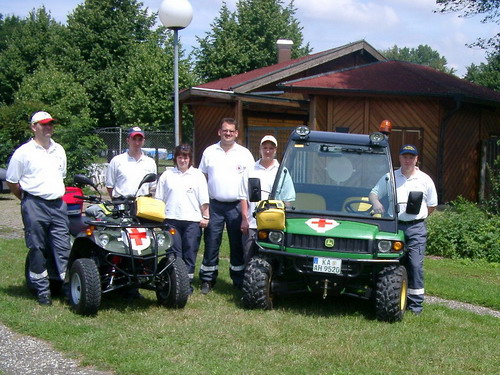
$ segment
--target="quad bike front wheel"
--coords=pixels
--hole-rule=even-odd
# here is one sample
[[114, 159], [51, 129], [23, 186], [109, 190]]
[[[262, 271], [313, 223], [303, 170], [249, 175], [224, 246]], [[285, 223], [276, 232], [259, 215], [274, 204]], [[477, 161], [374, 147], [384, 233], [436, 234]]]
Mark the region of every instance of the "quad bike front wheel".
[[159, 304], [171, 308], [184, 308], [187, 302], [189, 295], [189, 291], [190, 285], [188, 273], [185, 263], [181, 258], [177, 257], [173, 260], [172, 257], [164, 257], [160, 262], [158, 266], [159, 271], [164, 270], [160, 276], [156, 284], [156, 293]]
[[267, 260], [260, 257], [253, 257], [250, 261], [245, 271], [243, 283], [243, 297], [242, 299], [244, 307], [250, 309], [260, 309], [269, 310], [273, 308], [273, 298], [271, 285], [272, 279], [272, 266]]
[[379, 274], [376, 289], [375, 302], [376, 316], [379, 321], [396, 322], [402, 320], [407, 306], [407, 296], [408, 280], [406, 268], [403, 266], [390, 266], [384, 268]]
[[69, 290], [69, 300], [72, 310], [81, 315], [96, 315], [99, 308], [101, 300], [101, 291], [100, 276], [96, 264], [92, 259], [86, 258], [76, 259], [71, 267], [69, 277]]

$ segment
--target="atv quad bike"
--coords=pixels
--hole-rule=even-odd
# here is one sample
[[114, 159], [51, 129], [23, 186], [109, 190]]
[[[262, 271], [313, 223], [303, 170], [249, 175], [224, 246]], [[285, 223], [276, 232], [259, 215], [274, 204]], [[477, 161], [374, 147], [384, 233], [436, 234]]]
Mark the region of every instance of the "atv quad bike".
[[[86, 176], [76, 175], [74, 179], [76, 184], [92, 186], [98, 195], [81, 196], [77, 197], [92, 204], [86, 211], [87, 217], [83, 219], [80, 230], [76, 231], [71, 250], [66, 278], [69, 285], [69, 303], [75, 312], [82, 315], [95, 315], [99, 309], [102, 295], [129, 288], [141, 288], [155, 291], [159, 303], [164, 306], [174, 308], [184, 308], [189, 297], [189, 280], [186, 266], [181, 258], [175, 256], [171, 249], [175, 230], [164, 223], [164, 202], [148, 197], [124, 197], [110, 201], [104, 201], [95, 185]], [[137, 189], [143, 184], [156, 180], [156, 174], [147, 174]]]

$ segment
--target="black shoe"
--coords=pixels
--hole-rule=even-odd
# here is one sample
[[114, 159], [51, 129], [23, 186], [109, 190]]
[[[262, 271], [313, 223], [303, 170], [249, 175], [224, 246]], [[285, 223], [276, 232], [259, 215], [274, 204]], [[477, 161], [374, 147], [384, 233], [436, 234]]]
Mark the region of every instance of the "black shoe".
[[207, 294], [211, 292], [213, 288], [212, 284], [209, 282], [203, 282], [201, 286], [201, 293], [203, 294]]
[[44, 306], [48, 306], [52, 305], [52, 303], [51, 296], [47, 294], [43, 294], [38, 296], [38, 301], [39, 305]]

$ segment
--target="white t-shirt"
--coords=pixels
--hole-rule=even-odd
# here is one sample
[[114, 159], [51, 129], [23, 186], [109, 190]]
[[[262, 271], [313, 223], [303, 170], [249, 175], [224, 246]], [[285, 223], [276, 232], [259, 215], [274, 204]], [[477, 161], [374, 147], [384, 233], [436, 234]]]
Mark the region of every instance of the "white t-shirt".
[[157, 173], [157, 169], [155, 161], [151, 158], [143, 154], [138, 160], [128, 154], [128, 151], [114, 157], [111, 161], [106, 172], [106, 188], [113, 188], [112, 197], [127, 196], [135, 196], [137, 191], [137, 195], [137, 196], [146, 195], [154, 191], [156, 185], [156, 181], [151, 183], [144, 184], [138, 192], [137, 190], [140, 183], [146, 174], [151, 173]]
[[255, 162], [254, 158], [248, 149], [240, 145], [235, 143], [231, 149], [226, 153], [222, 148], [219, 142], [206, 148], [203, 153], [199, 168], [202, 172], [208, 176], [208, 186], [210, 198], [225, 202], [233, 202], [239, 200], [239, 190], [241, 182], [245, 175], [245, 171], [251, 169]]
[[166, 206], [165, 214], [168, 219], [198, 222], [202, 219], [201, 205], [209, 203], [208, 186], [206, 179], [203, 173], [198, 169], [191, 167], [183, 173], [175, 167], [165, 170], [161, 176], [158, 183], [155, 197], [165, 202]]
[[23, 191], [25, 191], [35, 196], [50, 200], [61, 198], [65, 192], [65, 188], [63, 180], [66, 176], [67, 161], [65, 152], [62, 146], [50, 139], [50, 144], [47, 150], [32, 139], [19, 147], [14, 153], [10, 161], [6, 174], [6, 180], [11, 183], [19, 183]]
[[[428, 207], [433, 207], [437, 206], [438, 202], [437, 192], [433, 181], [427, 174], [417, 169], [415, 174], [408, 179], [401, 171], [401, 167], [394, 172], [396, 187], [397, 202], [399, 206], [399, 210], [398, 219], [402, 221], [408, 221], [424, 219], [428, 216]], [[411, 191], [423, 192], [423, 198], [419, 213], [415, 215], [406, 213], [406, 209], [408, 196]], [[370, 192], [381, 198], [387, 195], [387, 177], [384, 175]]]

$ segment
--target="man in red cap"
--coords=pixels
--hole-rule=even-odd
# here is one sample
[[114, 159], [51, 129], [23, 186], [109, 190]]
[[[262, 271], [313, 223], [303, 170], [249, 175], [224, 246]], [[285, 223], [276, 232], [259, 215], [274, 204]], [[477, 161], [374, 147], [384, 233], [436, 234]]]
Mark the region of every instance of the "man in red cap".
[[137, 194], [138, 196], [152, 194], [156, 188], [156, 182], [144, 184], [138, 192], [137, 191], [139, 184], [146, 174], [151, 173], [157, 173], [157, 168], [154, 160], [143, 153], [142, 149], [145, 141], [145, 135], [141, 128], [137, 127], [129, 128], [127, 139], [128, 150], [112, 159], [107, 169], [106, 176], [106, 187], [111, 198], [116, 198], [122, 196], [133, 196]]
[[21, 212], [24, 225], [26, 246], [29, 250], [29, 278], [37, 293], [39, 305], [48, 305], [52, 303], [48, 276], [47, 261], [52, 255], [59, 276], [64, 282], [70, 247], [67, 210], [66, 203], [61, 199], [65, 192], [64, 179], [66, 175], [66, 155], [63, 147], [52, 139], [55, 121], [49, 113], [40, 111], [33, 114], [30, 121], [30, 125], [34, 135], [32, 139], [18, 148], [14, 153], [11, 159], [7, 170], [6, 179], [12, 193], [21, 200]]

